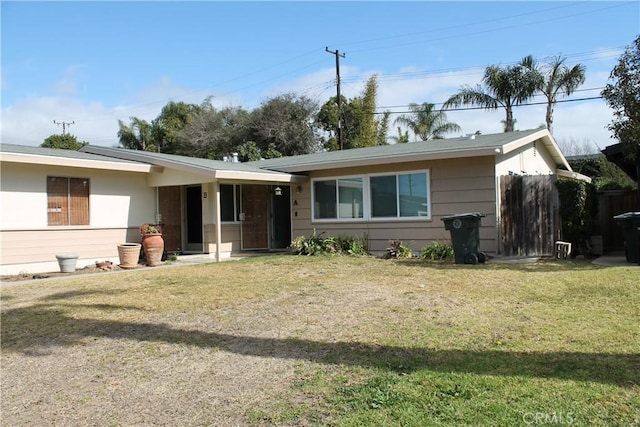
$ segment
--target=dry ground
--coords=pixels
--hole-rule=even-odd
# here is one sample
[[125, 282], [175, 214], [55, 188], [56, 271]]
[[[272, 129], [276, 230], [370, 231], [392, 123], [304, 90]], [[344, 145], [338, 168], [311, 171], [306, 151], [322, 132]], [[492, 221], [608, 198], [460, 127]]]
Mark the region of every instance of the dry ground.
[[[422, 265], [379, 260], [321, 259], [282, 256], [234, 262], [99, 275], [81, 275], [63, 280], [50, 280], [9, 287], [2, 290], [2, 425], [102, 426], [293, 425], [333, 422], [321, 396], [326, 384], [349, 384], [358, 379], [358, 373], [376, 365], [376, 352], [385, 353], [380, 363], [391, 360], [402, 370], [403, 352], [413, 346], [451, 351], [462, 348], [483, 349], [511, 341], [518, 352], [520, 328], [509, 326], [521, 322], [544, 322], [542, 313], [540, 319], [501, 318], [509, 301], [494, 295], [526, 278], [537, 280], [526, 265], [515, 271], [448, 267], [426, 268]], [[564, 350], [565, 340], [552, 336], [534, 336], [533, 348]], [[591, 339], [583, 345], [594, 351], [612, 350], [611, 342], [594, 349]], [[492, 293], [492, 304], [481, 304]], [[477, 342], [480, 330], [487, 342]], [[304, 417], [296, 417], [296, 411], [305, 411]], [[284, 414], [275, 420], [269, 414]]]

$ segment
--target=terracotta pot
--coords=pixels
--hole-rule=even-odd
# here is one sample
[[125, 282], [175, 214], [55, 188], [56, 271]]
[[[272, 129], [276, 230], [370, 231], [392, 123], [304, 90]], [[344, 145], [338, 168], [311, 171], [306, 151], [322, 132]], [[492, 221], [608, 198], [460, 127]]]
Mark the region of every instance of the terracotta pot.
[[144, 234], [142, 244], [144, 250], [146, 261], [147, 266], [157, 266], [161, 264], [162, 255], [164, 250], [164, 241], [161, 234]]
[[124, 269], [137, 267], [140, 254], [140, 250], [141, 246], [139, 243], [126, 243], [118, 245], [118, 251], [120, 262], [119, 266]]

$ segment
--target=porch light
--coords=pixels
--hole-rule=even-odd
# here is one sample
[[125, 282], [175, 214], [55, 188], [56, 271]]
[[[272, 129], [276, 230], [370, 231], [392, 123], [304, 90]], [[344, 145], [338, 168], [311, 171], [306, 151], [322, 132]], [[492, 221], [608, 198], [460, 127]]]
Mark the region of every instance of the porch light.
[[279, 186], [274, 189], [274, 192], [276, 196], [281, 196], [282, 194], [282, 190]]

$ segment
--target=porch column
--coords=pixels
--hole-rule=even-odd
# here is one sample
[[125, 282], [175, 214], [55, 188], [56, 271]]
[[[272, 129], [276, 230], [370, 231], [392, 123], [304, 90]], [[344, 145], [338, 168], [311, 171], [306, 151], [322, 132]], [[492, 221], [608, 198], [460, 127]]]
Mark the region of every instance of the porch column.
[[221, 208], [220, 210], [221, 204], [220, 185], [219, 181], [215, 181], [215, 228], [216, 250], [216, 261], [219, 262], [221, 261]]

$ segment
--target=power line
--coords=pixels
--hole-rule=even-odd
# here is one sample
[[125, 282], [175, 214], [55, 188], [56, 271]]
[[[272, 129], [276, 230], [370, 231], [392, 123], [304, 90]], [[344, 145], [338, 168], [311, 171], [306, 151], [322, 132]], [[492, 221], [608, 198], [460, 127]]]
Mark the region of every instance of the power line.
[[71, 125], [75, 124], [75, 121], [70, 122], [66, 122], [62, 121], [63, 122], [58, 122], [55, 120], [53, 120], [53, 123], [57, 125], [62, 125], [63, 131], [63, 133], [61, 134], [65, 135], [66, 131], [66, 127]]

